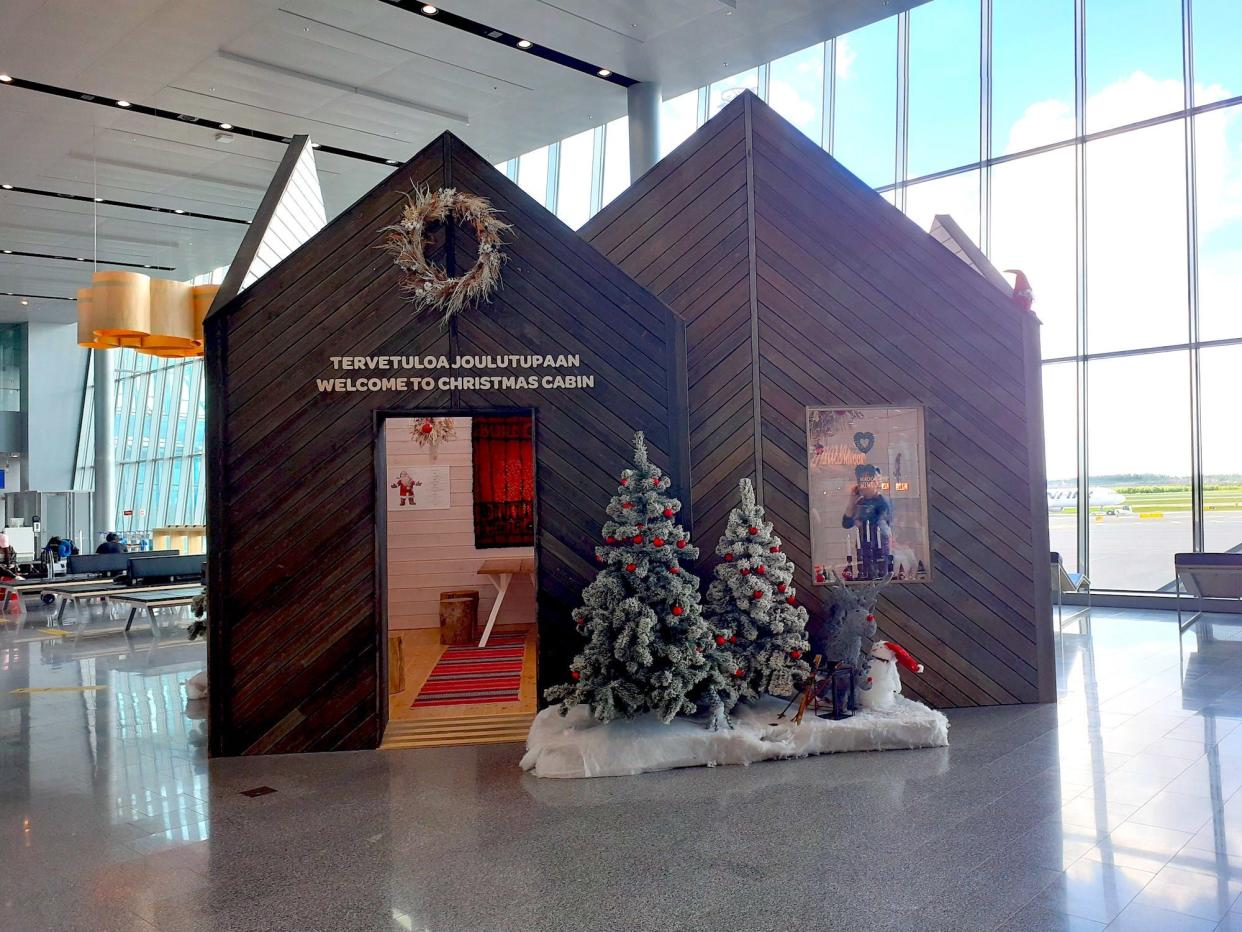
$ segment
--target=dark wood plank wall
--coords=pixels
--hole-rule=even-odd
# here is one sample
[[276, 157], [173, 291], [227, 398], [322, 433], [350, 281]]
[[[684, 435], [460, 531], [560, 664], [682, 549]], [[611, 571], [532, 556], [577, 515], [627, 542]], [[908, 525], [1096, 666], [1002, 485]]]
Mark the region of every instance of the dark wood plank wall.
[[[684, 488], [687, 457], [678, 353], [684, 351], [684, 327], [674, 315], [472, 151], [446, 133], [207, 322], [211, 640], [210, 746], [214, 755], [376, 748], [387, 717], [381, 571], [376, 554], [376, 409], [463, 412], [512, 407], [536, 409], [540, 685], [558, 681], [578, 643], [568, 613], [595, 572], [591, 554], [617, 474], [629, 459], [633, 431], [647, 430], [653, 456]], [[453, 186], [489, 197], [515, 227], [501, 289], [491, 304], [466, 314], [447, 330], [434, 319], [416, 319], [402, 298], [390, 258], [376, 248], [413, 183]], [[583, 369], [597, 376], [595, 389], [556, 391], [320, 394], [314, 380], [330, 373], [330, 355], [580, 352]], [[475, 258], [473, 238], [458, 229], [449, 242], [442, 235], [433, 248], [450, 272]]]
[[823, 588], [811, 585], [805, 423], [806, 406], [829, 404], [922, 404], [926, 409], [933, 582], [891, 587], [880, 609], [880, 631], [912, 650], [927, 665], [925, 676], [907, 679], [907, 691], [941, 707], [1048, 701], [1055, 699], [1039, 415], [1038, 330], [991, 285], [893, 208], [749, 92], [733, 102], [582, 228], [584, 237], [659, 296], [687, 321], [692, 490], [696, 507], [695, 534], [706, 548], [720, 531], [740, 476], [759, 476], [764, 504], [798, 566], [799, 595], [814, 615], [823, 611]]

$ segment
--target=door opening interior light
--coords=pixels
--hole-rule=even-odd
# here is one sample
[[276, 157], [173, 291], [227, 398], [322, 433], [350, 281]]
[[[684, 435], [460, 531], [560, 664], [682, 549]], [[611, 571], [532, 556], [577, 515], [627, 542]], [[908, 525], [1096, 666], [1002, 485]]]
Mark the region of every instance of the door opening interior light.
[[517, 43], [518, 48], [526, 49], [530, 48], [533, 44], [528, 40], [524, 39], [520, 39]]

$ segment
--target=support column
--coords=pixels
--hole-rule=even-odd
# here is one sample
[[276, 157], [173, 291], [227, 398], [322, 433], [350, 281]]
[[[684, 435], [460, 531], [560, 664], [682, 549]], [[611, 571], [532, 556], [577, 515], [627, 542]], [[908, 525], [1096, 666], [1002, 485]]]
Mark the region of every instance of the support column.
[[[94, 465], [93, 527], [96, 536], [103, 531], [113, 530], [115, 522], [115, 446], [114, 436], [115, 388], [113, 368], [114, 350], [97, 350], [93, 351], [94, 385], [93, 389]], [[91, 541], [85, 551], [93, 552], [95, 542]]]
[[660, 159], [660, 118], [661, 88], [658, 83], [642, 82], [631, 86], [627, 90], [628, 133], [630, 160], [630, 178], [631, 184], [653, 166]]

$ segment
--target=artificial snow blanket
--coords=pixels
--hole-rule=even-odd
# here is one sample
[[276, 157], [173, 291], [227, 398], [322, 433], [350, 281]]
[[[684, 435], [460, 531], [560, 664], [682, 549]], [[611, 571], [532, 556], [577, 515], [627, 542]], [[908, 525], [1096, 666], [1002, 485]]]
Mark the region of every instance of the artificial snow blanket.
[[666, 726], [650, 715], [604, 723], [596, 722], [585, 705], [577, 705], [562, 717], [558, 706], [545, 709], [534, 718], [521, 767], [539, 777], [570, 778], [630, 775], [686, 767], [737, 764], [838, 752], [941, 747], [948, 745], [948, 721], [942, 713], [899, 695], [889, 710], [861, 710], [849, 718], [838, 721], [817, 718], [809, 709], [800, 726], [792, 722], [793, 708], [784, 719], [777, 718], [787, 702], [770, 697], [735, 709], [732, 729], [708, 730], [702, 721], [679, 718]]

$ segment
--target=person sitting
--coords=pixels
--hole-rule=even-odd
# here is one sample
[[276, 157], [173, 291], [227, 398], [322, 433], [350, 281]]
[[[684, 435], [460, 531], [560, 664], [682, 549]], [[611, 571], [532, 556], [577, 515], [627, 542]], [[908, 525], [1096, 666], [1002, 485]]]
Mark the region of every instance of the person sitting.
[[0, 578], [10, 579], [17, 578], [17, 554], [11, 544], [7, 534], [0, 532]]
[[104, 541], [99, 544], [95, 552], [97, 554], [122, 554], [127, 552], [125, 547], [119, 540], [119, 536], [114, 532], [108, 532]]

